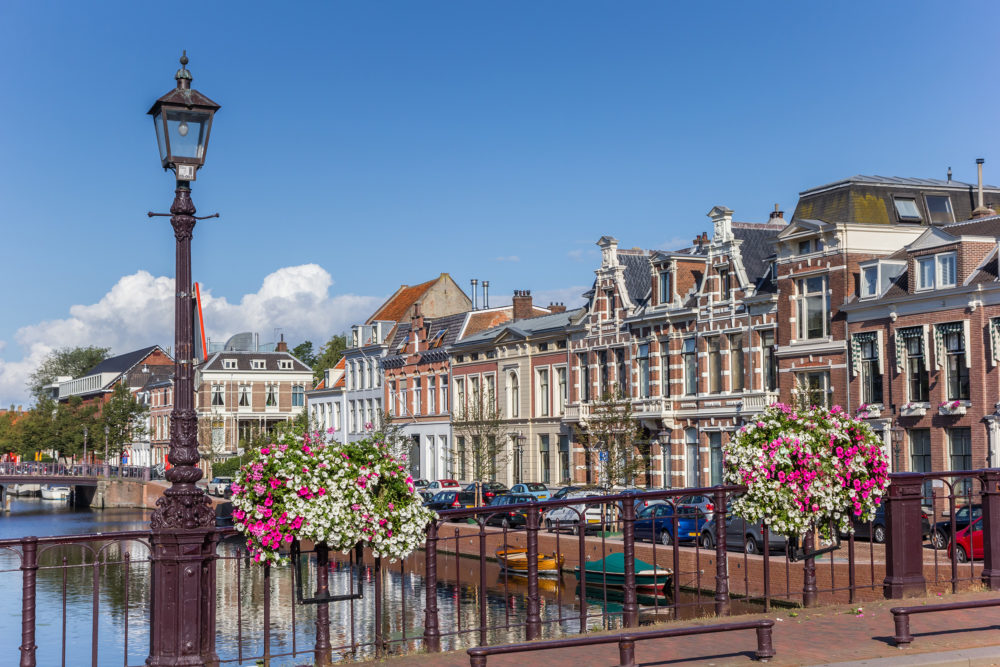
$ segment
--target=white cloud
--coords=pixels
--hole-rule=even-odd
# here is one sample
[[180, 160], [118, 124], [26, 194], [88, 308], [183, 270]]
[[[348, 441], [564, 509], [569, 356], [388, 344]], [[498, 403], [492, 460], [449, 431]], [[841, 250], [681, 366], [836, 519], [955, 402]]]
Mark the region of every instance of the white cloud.
[[494, 258], [494, 261], [505, 262], [519, 262], [519, 256], [515, 255], [508, 256], [499, 256]]
[[[25, 355], [19, 360], [0, 359], [0, 405], [27, 402], [25, 384], [28, 377], [49, 352], [59, 347], [90, 345], [111, 347], [113, 355], [153, 344], [172, 346], [173, 340], [174, 279], [166, 277], [155, 277], [145, 271], [122, 277], [96, 304], [71, 306], [68, 317], [21, 327], [15, 336]], [[207, 334], [213, 341], [224, 342], [228, 336], [243, 331], [259, 332], [263, 341], [271, 341], [275, 328], [280, 328], [291, 345], [310, 339], [317, 348], [335, 334], [344, 332], [350, 325], [367, 317], [382, 301], [382, 297], [354, 295], [330, 295], [333, 279], [326, 270], [314, 263], [279, 269], [265, 277], [259, 291], [243, 296], [238, 303], [231, 303], [224, 297], [214, 297], [210, 289], [202, 288], [203, 310]], [[0, 354], [6, 349], [0, 340]]]

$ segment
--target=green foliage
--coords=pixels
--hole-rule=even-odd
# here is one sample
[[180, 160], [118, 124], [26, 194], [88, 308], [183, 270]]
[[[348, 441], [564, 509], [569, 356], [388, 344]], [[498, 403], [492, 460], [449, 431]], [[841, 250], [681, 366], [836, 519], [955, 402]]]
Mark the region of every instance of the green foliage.
[[213, 476], [226, 477], [235, 477], [240, 468], [247, 463], [253, 458], [253, 454], [249, 451], [240, 456], [232, 457], [223, 461], [214, 462], [212, 466]]
[[463, 447], [459, 448], [456, 441], [455, 448], [449, 453], [452, 458], [452, 470], [461, 471], [462, 458], [470, 465], [473, 479], [482, 481], [495, 479], [497, 472], [506, 465], [509, 455], [509, 449], [503, 445], [509, 436], [501, 411], [492, 390], [488, 390], [484, 396], [474, 392], [469, 398], [468, 405], [463, 408], [459, 407], [452, 419], [453, 429], [457, 436], [463, 439]]
[[318, 382], [324, 377], [324, 370], [334, 367], [341, 357], [347, 346], [347, 339], [345, 334], [339, 334], [332, 337], [323, 347], [320, 352], [315, 358], [312, 367], [315, 381]]
[[[20, 431], [22, 427], [18, 425], [18, 415], [11, 411], [0, 415], [0, 454], [17, 453], [21, 440]], [[27, 417], [21, 417], [22, 420]]]
[[103, 427], [100, 423], [97, 404], [84, 404], [79, 396], [73, 396], [65, 403], [58, 404], [52, 417], [52, 437], [55, 444], [53, 448], [63, 457], [74, 457], [83, 453], [84, 429], [86, 429], [91, 452], [93, 443], [98, 439], [97, 434]]
[[82, 376], [89, 370], [108, 357], [110, 349], [105, 347], [85, 346], [87, 347], [63, 348], [55, 350], [49, 354], [29, 377], [27, 385], [30, 392], [36, 401], [41, 399], [44, 392], [44, 386], [51, 383], [59, 376], [69, 376], [74, 378]]
[[317, 358], [314, 351], [312, 341], [304, 341], [290, 350], [291, 354], [302, 362], [311, 367], [315, 365]]
[[631, 402], [616, 384], [612, 391], [605, 392], [601, 399], [592, 405], [589, 418], [578, 426], [574, 425], [576, 440], [589, 452], [605, 453], [607, 460], [601, 463], [601, 481], [607, 486], [632, 486], [635, 478], [646, 467], [646, 453], [641, 442], [642, 429], [633, 414]]
[[140, 403], [125, 384], [120, 383], [115, 385], [111, 398], [104, 406], [101, 419], [102, 428], [107, 428], [107, 453], [109, 458], [120, 454], [129, 443], [145, 434], [146, 430], [143, 419], [149, 408]]

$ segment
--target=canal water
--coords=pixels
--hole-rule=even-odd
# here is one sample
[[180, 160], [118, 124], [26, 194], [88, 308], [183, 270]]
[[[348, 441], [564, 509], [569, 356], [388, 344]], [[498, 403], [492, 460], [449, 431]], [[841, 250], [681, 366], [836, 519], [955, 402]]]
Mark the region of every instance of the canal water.
[[[37, 588], [38, 665], [142, 665], [148, 655], [149, 571], [147, 546], [139, 541], [56, 546], [40, 554]], [[270, 591], [270, 665], [311, 665], [316, 606], [296, 604], [290, 566], [273, 568], [268, 579], [243, 556], [238, 538], [221, 543], [217, 568], [217, 650], [220, 658], [236, 665], [255, 665], [264, 651], [265, 587]], [[437, 597], [444, 650], [479, 645], [480, 601], [485, 598], [489, 643], [523, 641], [527, 590], [526, 580], [506, 576], [494, 562], [487, 562], [485, 591], [480, 589], [479, 559], [460, 559], [442, 553], [439, 557]], [[147, 529], [150, 513], [144, 510], [71, 508], [67, 503], [33, 498], [14, 498], [10, 514], [0, 515], [0, 539]], [[383, 635], [392, 654], [417, 649], [421, 643], [407, 639], [422, 636], [425, 599], [422, 551], [404, 562], [387, 565], [383, 574]], [[330, 603], [331, 644], [344, 647], [334, 653], [343, 662], [373, 655], [375, 570], [365, 564], [360, 572], [363, 600]], [[0, 610], [0, 664], [15, 664], [21, 637], [20, 564], [17, 554], [0, 549], [0, 588], [6, 595]], [[581, 606], [574, 576], [540, 582], [542, 632], [547, 638], [580, 632]], [[621, 603], [597, 592], [586, 598], [586, 625], [591, 629], [620, 627]], [[342, 595], [358, 585], [358, 572], [346, 562], [334, 562], [330, 577], [331, 593]], [[682, 593], [680, 618], [711, 615], [712, 596]], [[315, 589], [315, 563], [303, 565], [304, 595]], [[457, 635], [444, 634], [460, 629], [467, 632]], [[354, 642], [366, 645], [351, 651]], [[93, 654], [95, 628], [98, 640]]]

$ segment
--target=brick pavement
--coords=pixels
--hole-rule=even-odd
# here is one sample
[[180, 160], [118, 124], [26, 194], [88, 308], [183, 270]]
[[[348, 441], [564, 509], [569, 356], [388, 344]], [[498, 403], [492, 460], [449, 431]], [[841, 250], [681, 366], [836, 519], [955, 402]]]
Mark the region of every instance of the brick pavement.
[[[845, 605], [793, 610], [781, 610], [763, 616], [776, 619], [773, 642], [778, 655], [769, 664], [778, 666], [807, 665], [891, 658], [898, 664], [916, 664], [915, 656], [943, 652], [996, 647], [995, 660], [989, 658], [976, 664], [1000, 663], [1000, 609], [953, 611], [911, 617], [911, 632], [915, 639], [910, 648], [901, 651], [892, 644], [893, 622], [889, 609], [895, 606], [997, 597], [997, 592], [979, 592], [906, 600], [883, 600], [863, 603], [863, 616], [853, 614], [854, 607]], [[751, 664], [756, 637], [751, 630], [733, 633], [641, 641], [636, 648], [637, 663], [644, 665], [714, 665], [720, 667]], [[490, 667], [609, 667], [617, 664], [617, 644], [489, 657]], [[417, 654], [386, 659], [381, 662], [391, 667], [467, 667], [468, 655], [461, 651], [441, 654]], [[664, 625], [712, 624], [722, 619], [706, 619]], [[728, 617], [726, 621], [751, 620], [762, 615]], [[970, 664], [967, 658], [953, 663]]]

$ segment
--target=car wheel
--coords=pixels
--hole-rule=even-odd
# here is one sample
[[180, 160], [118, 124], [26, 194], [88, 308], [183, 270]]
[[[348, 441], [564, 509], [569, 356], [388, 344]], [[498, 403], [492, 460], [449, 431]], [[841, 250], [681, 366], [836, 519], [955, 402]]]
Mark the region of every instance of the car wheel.
[[958, 563], [967, 563], [969, 559], [966, 550], [960, 545], [956, 545], [955, 550], [955, 558]]
[[664, 546], [669, 546], [673, 543], [672, 537], [668, 529], [665, 528], [661, 530], [660, 537], [660, 543]]
[[510, 523], [509, 519], [505, 516], [502, 520], [501, 524], [504, 529], [509, 529], [511, 524]]
[[712, 537], [709, 532], [704, 532], [701, 536], [700, 541], [701, 547], [706, 549], [710, 549], [714, 548], [714, 541]]
[[751, 535], [746, 535], [746, 541], [744, 547], [744, 553], [754, 555], [760, 552], [758, 543], [756, 539]]
[[886, 537], [886, 530], [885, 526], [879, 524], [874, 526], [872, 538], [875, 543], [881, 544], [885, 543]]
[[936, 529], [933, 533], [931, 538], [932, 544], [934, 549], [939, 550], [946, 548], [947, 544], [947, 541], [942, 531]]

